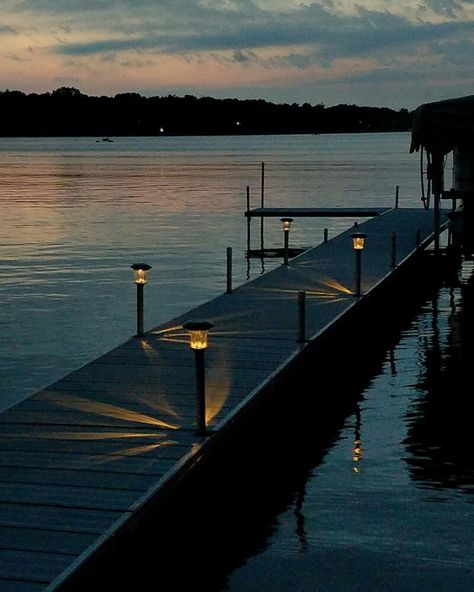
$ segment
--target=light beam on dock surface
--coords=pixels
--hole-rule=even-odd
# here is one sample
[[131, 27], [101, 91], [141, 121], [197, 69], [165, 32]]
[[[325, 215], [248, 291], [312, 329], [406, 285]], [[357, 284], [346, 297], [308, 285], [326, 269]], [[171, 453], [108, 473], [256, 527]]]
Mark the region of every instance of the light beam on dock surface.
[[[89, 399], [68, 394], [59, 400], [54, 399], [55, 404], [68, 408], [102, 416], [109, 417], [135, 423], [141, 423], [166, 429], [176, 430], [179, 426], [174, 425], [156, 418], [121, 407], [106, 403], [95, 401]], [[51, 398], [51, 395], [45, 395], [45, 398]]]

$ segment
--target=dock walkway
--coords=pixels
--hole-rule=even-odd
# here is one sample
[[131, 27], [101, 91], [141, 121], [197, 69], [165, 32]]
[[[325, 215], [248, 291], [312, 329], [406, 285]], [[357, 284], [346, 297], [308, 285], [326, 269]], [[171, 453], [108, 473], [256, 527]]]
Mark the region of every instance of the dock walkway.
[[[193, 464], [194, 457], [213, 441], [213, 436], [198, 438], [194, 428], [194, 359], [181, 326], [185, 320], [207, 318], [215, 324], [206, 354], [207, 422], [217, 432], [224, 429], [278, 373], [307, 347], [298, 343], [297, 291], [306, 290], [306, 335], [315, 337], [359, 302], [352, 294], [354, 282], [354, 259], [349, 230], [284, 265], [149, 332], [142, 338], [134, 338], [0, 415], [0, 591], [5, 592], [56, 591], [122, 528], [138, 517], [152, 500]], [[415, 253], [417, 228], [426, 244], [432, 231], [432, 213], [419, 209], [393, 209], [358, 226], [368, 235], [362, 261], [362, 292], [368, 292], [390, 275], [391, 232], [397, 232], [397, 263]]]

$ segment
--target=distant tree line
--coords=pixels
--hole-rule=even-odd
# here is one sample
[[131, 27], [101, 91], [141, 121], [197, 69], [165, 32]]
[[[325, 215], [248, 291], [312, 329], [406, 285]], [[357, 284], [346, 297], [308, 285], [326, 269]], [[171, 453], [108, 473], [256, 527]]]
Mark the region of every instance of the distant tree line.
[[354, 105], [340, 105], [327, 107], [322, 104], [276, 104], [262, 100], [217, 99], [209, 97], [198, 98], [188, 95], [181, 97], [171, 95], [163, 97], [144, 97], [136, 93], [117, 94], [113, 97], [103, 96], [89, 96], [72, 87], [62, 87], [51, 92], [40, 94], [6, 90], [0, 93], [0, 136], [98, 136], [262, 134], [367, 132], [407, 131], [411, 125], [411, 115], [405, 108], [398, 111], [387, 108], [361, 107]]

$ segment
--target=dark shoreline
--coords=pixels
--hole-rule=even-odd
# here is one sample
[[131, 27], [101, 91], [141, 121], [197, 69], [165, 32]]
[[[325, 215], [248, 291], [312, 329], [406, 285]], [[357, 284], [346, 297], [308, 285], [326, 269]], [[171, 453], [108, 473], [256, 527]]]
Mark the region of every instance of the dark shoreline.
[[144, 97], [136, 93], [117, 94], [113, 97], [84, 95], [76, 88], [63, 87], [54, 91], [40, 94], [6, 90], [0, 93], [0, 111], [8, 115], [0, 127], [0, 137], [48, 137], [173, 136], [268, 135], [381, 132], [401, 132], [410, 130], [413, 116], [407, 109], [395, 110], [385, 107], [369, 107], [344, 104], [328, 107], [323, 104], [276, 104], [262, 100], [216, 99], [209, 97], [179, 96]]

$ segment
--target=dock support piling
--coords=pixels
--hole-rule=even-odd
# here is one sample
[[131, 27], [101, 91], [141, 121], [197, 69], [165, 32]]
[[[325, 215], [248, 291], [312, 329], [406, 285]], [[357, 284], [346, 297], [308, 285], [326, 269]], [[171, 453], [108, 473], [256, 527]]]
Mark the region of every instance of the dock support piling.
[[393, 231], [391, 235], [391, 261], [390, 265], [393, 270], [396, 266], [397, 246], [397, 237], [396, 232]]
[[395, 203], [395, 208], [398, 209], [399, 207], [399, 185], [396, 186]]
[[324, 232], [323, 237], [324, 237], [323, 239], [324, 243], [327, 243], [328, 241], [328, 228], [324, 228]]
[[232, 247], [227, 247], [226, 253], [227, 271], [227, 285], [226, 294], [232, 294]]
[[298, 319], [299, 323], [298, 338], [297, 343], [306, 343], [306, 291], [298, 291]]

